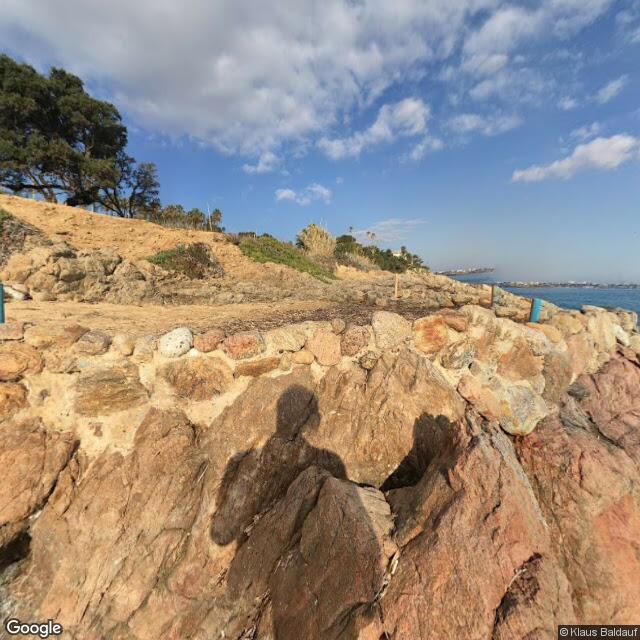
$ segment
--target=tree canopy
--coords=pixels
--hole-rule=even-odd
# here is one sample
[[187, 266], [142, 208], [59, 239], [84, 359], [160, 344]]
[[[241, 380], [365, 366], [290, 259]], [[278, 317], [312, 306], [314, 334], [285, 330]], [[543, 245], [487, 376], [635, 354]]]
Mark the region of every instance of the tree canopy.
[[46, 77], [28, 65], [19, 63], [5, 55], [0, 55], [0, 184], [16, 194], [27, 190], [38, 193], [48, 201], [57, 201], [58, 196], [66, 196], [67, 202], [74, 205], [98, 203], [116, 215], [129, 217], [144, 209], [159, 205], [158, 195], [159, 189], [155, 165], [148, 163], [136, 164], [135, 160], [126, 154], [127, 130], [116, 107], [109, 103], [92, 97], [85, 90], [81, 79], [61, 69], [53, 68]]

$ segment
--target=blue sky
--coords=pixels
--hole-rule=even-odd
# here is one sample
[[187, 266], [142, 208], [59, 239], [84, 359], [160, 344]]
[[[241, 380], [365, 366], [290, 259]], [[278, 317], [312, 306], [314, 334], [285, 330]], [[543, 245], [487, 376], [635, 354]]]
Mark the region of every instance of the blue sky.
[[5, 0], [0, 26], [1, 49], [43, 71], [55, 64], [79, 74], [93, 93], [116, 103], [129, 127], [131, 154], [159, 166], [163, 202], [222, 209], [227, 229], [265, 231], [288, 239], [309, 222], [323, 223], [336, 235], [352, 226], [360, 236], [373, 229], [381, 246], [407, 246], [435, 269], [493, 264], [503, 278], [640, 281], [640, 0], [348, 0], [286, 0], [256, 3], [245, 0], [193, 0], [187, 12], [179, 3], [79, 0], [44, 3], [34, 0]]

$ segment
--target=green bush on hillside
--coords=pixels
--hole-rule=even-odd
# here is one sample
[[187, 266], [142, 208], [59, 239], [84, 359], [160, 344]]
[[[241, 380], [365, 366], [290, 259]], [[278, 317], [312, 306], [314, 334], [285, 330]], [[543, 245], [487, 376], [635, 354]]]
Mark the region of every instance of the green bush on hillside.
[[359, 243], [354, 236], [346, 234], [336, 238], [335, 256], [339, 264], [353, 266], [353, 256], [364, 256], [380, 269], [396, 273], [400, 273], [410, 270], [428, 270], [420, 257], [407, 251], [406, 247], [401, 247], [399, 255], [395, 255], [390, 249], [383, 250], [372, 244], [365, 246]]
[[269, 262], [286, 265], [299, 271], [307, 273], [324, 282], [333, 280], [337, 277], [328, 269], [316, 263], [302, 251], [290, 244], [282, 242], [268, 235], [253, 237], [247, 235], [240, 239], [238, 246], [245, 255], [256, 262], [263, 263]]
[[192, 279], [202, 279], [208, 276], [213, 277], [223, 275], [223, 269], [211, 254], [209, 247], [203, 243], [195, 243], [190, 245], [179, 245], [172, 249], [161, 251], [147, 258], [149, 262], [170, 271], [182, 274]]

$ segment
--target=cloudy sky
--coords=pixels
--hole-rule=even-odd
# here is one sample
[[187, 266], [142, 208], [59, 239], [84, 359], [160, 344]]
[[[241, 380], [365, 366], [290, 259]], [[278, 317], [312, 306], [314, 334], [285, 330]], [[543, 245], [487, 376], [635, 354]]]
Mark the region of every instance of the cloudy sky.
[[435, 269], [494, 264], [505, 278], [640, 280], [640, 0], [263, 0], [193, 0], [187, 4], [161, 0], [4, 0], [0, 21], [0, 49], [44, 71], [55, 64], [81, 75], [92, 93], [116, 103], [129, 127], [132, 155], [158, 164], [163, 201], [222, 208], [227, 229], [267, 231], [288, 239], [310, 221], [323, 223], [337, 235], [352, 226], [360, 236], [373, 229], [384, 246], [407, 245]]

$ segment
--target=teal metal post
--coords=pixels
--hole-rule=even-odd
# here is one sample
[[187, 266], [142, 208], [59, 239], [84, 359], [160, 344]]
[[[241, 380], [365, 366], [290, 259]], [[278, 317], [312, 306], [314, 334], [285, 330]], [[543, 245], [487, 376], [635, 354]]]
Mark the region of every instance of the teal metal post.
[[535, 323], [539, 322], [542, 305], [542, 300], [537, 298], [533, 298], [532, 301], [529, 321]]
[[5, 323], [5, 319], [4, 298], [4, 287], [2, 283], [0, 283], [0, 324], [1, 324]]

